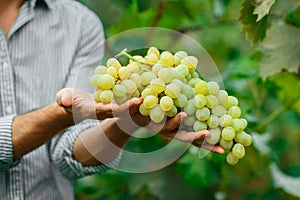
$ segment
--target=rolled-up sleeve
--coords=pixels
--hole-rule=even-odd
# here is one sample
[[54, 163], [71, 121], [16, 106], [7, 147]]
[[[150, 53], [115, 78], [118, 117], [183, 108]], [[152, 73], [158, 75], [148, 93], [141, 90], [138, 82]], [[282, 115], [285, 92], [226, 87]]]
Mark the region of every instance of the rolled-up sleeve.
[[70, 180], [77, 179], [84, 176], [103, 172], [111, 168], [115, 168], [118, 164], [122, 155], [121, 151], [116, 158], [110, 162], [104, 164], [93, 166], [85, 166], [74, 158], [73, 149], [75, 142], [79, 136], [81, 132], [85, 130], [94, 126], [98, 125], [99, 122], [94, 120], [87, 120], [82, 123], [75, 126], [71, 127], [65, 131], [55, 139], [56, 143], [53, 143], [51, 151], [51, 156], [54, 163], [59, 169], [63, 176]]
[[12, 135], [12, 123], [15, 116], [13, 115], [9, 115], [11, 116], [7, 116], [0, 118], [0, 171], [3, 171], [8, 169], [18, 163], [19, 162], [14, 162], [13, 150]]

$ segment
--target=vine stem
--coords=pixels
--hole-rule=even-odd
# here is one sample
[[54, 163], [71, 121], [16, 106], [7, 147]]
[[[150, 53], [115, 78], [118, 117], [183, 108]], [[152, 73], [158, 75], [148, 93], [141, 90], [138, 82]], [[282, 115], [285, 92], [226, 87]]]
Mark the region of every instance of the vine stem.
[[[123, 49], [120, 53], [115, 56], [115, 58], [117, 58], [121, 56], [125, 56], [130, 59], [133, 60], [133, 61], [138, 63], [142, 65], [146, 65], [149, 66], [149, 64], [142, 62], [138, 60], [129, 54], [127, 53], [127, 49], [125, 49], [127, 48]], [[145, 71], [151, 71], [147, 69], [142, 66], [140, 66], [141, 69]]]
[[286, 109], [287, 108], [283, 105], [282, 105], [275, 110], [268, 116], [257, 126], [257, 130], [260, 131], [264, 128], [271, 122], [274, 120], [283, 113]]

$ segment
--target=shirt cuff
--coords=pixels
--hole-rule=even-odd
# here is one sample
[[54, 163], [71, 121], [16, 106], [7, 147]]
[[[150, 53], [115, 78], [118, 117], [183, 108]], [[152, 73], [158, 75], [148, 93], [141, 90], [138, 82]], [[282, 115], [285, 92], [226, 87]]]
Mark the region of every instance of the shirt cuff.
[[8, 170], [10, 168], [16, 165], [19, 161], [20, 160], [14, 161], [12, 137], [12, 125], [15, 115], [10, 115], [8, 116], [7, 116], [0, 118], [0, 171]]
[[120, 161], [122, 154], [122, 150], [115, 159], [107, 163], [99, 165], [93, 166], [85, 166], [80, 162], [75, 159], [73, 155], [73, 149], [75, 142], [79, 136], [81, 132], [87, 129], [99, 124], [99, 121], [91, 120], [87, 120], [82, 123], [75, 126], [71, 127], [61, 134], [59, 138], [57, 139], [55, 147], [53, 147], [52, 158], [55, 164], [57, 165], [61, 172], [67, 179], [72, 180], [80, 178], [89, 175], [97, 173], [105, 172], [107, 170], [111, 168], [116, 168]]

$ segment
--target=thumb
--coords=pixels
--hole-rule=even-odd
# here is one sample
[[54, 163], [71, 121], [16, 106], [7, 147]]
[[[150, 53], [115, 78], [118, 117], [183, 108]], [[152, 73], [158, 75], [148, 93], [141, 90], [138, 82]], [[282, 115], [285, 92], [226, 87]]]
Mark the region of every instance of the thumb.
[[61, 89], [58, 93], [57, 91], [56, 98], [56, 103], [61, 106], [65, 107], [69, 107], [72, 106], [72, 100], [74, 89], [70, 88], [63, 88], [65, 89]]

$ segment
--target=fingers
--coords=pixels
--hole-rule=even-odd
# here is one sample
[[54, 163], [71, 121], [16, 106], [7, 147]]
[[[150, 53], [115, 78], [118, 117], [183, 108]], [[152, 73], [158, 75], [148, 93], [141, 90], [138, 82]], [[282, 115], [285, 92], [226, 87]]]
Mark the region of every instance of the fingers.
[[56, 100], [57, 104], [64, 107], [68, 107], [72, 106], [72, 98], [74, 91], [74, 89], [72, 88], [64, 88], [57, 92], [56, 96]]
[[217, 145], [212, 145], [202, 141], [201, 142], [197, 141], [194, 141], [192, 144], [197, 147], [206, 149], [207, 150], [217, 153], [222, 154], [226, 153], [225, 152], [225, 150], [221, 147]]
[[[172, 131], [178, 128], [181, 122], [183, 122], [183, 121], [187, 116], [187, 114], [183, 112], [178, 113], [175, 117], [174, 115], [174, 117], [167, 120], [166, 121], [162, 128], [160, 129], [159, 133], [163, 134], [167, 132]], [[160, 128], [162, 126], [161, 124]]]
[[124, 103], [119, 106], [119, 109], [115, 110], [114, 111], [113, 113], [115, 117], [130, 117], [130, 115], [137, 113], [139, 111], [139, 107], [141, 103], [142, 105], [143, 99], [141, 98], [133, 98]]
[[197, 132], [190, 132], [183, 130], [173, 130], [175, 131], [168, 132], [164, 134], [163, 135], [167, 137], [174, 138], [180, 141], [189, 143], [198, 140], [202, 140], [209, 135], [209, 131], [205, 130]]

